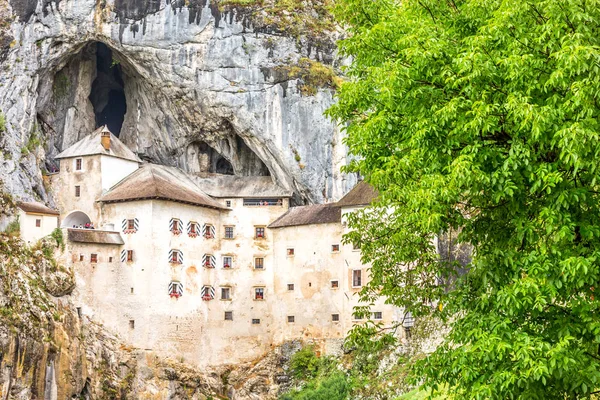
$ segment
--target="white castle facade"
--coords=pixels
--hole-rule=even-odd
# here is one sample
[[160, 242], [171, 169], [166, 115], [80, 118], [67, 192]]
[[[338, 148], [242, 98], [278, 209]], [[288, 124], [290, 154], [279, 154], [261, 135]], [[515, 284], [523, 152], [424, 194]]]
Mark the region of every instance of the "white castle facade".
[[[74, 295], [82, 313], [102, 323], [136, 347], [168, 356], [181, 357], [197, 366], [235, 363], [256, 359], [286, 340], [300, 339], [314, 343], [322, 353], [338, 351], [344, 337], [354, 325], [366, 321], [354, 318], [353, 307], [359, 304], [357, 293], [368, 279], [368, 267], [360, 263], [360, 251], [342, 243], [344, 214], [370, 203], [375, 193], [365, 184], [360, 184], [338, 203], [289, 208], [291, 193], [272, 182], [271, 177], [244, 177], [225, 175], [191, 176], [177, 169], [143, 162], [106, 129], [101, 128], [59, 154], [60, 172], [53, 185], [58, 201], [61, 226], [67, 239], [66, 262], [74, 268], [77, 284]], [[402, 319], [401, 311], [380, 299], [372, 306], [372, 319], [388, 327]]]

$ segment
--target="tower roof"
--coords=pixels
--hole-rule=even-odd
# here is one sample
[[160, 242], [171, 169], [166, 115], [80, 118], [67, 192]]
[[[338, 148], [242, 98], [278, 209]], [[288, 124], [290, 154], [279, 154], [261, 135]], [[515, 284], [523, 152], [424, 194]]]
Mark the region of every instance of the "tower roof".
[[182, 171], [176, 168], [147, 163], [118, 183], [97, 200], [101, 202], [112, 203], [148, 199], [155, 199], [166, 200], [218, 209], [227, 209], [205, 193]]
[[[107, 127], [104, 126], [97, 129], [93, 132], [69, 147], [57, 155], [56, 159], [70, 158], [83, 156], [98, 155], [106, 155], [132, 161], [141, 162], [141, 161], [131, 150], [109, 131]], [[107, 151], [101, 144], [101, 139], [102, 133], [110, 133], [110, 147]]]

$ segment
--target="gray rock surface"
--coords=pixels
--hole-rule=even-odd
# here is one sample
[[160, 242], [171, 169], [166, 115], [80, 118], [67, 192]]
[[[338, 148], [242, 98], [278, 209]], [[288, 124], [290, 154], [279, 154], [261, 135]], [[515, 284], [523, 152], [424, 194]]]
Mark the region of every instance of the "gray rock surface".
[[[125, 95], [126, 107], [120, 138], [142, 158], [195, 172], [206, 160], [198, 160], [200, 150], [207, 148], [226, 160], [237, 175], [270, 175], [280, 184], [294, 191], [297, 203], [336, 200], [355, 184], [355, 176], [343, 176], [339, 171], [347, 156], [338, 126], [322, 114], [333, 103], [333, 90], [320, 87], [314, 96], [301, 95], [300, 80], [280, 73], [280, 67], [293, 65], [303, 56], [329, 63], [335, 63], [333, 34], [319, 41], [285, 36], [275, 30], [254, 27], [242, 8], [222, 13], [212, 0], [0, 0], [0, 108], [6, 119], [6, 128], [0, 139], [0, 177], [8, 190], [20, 198], [50, 200], [43, 186], [40, 169], [52, 170], [56, 165], [52, 157], [96, 127], [96, 114], [108, 104], [116, 104], [106, 92], [92, 94], [95, 80]], [[98, 59], [98, 42], [106, 44], [112, 52], [112, 60]], [[211, 155], [210, 159], [214, 168], [219, 161]]]

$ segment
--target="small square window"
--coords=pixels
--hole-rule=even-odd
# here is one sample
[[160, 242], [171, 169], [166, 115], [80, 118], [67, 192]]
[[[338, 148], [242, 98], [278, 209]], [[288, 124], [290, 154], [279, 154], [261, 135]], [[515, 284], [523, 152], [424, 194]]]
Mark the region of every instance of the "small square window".
[[294, 323], [295, 321], [295, 316], [287, 316], [287, 322], [290, 323]]
[[382, 312], [374, 312], [373, 315], [373, 319], [377, 320], [381, 320], [382, 318]]
[[92, 253], [90, 257], [90, 262], [93, 263], [97, 263], [98, 261], [98, 255], [96, 253]]
[[264, 239], [265, 237], [265, 227], [255, 227], [255, 238], [258, 239]]
[[353, 287], [361, 287], [362, 285], [362, 271], [360, 270], [353, 270], [352, 273], [352, 283]]
[[252, 324], [255, 325], [260, 324], [260, 319], [252, 319]]
[[228, 321], [232, 321], [233, 319], [233, 312], [231, 311], [225, 311], [224, 314], [224, 320]]
[[287, 290], [289, 291], [293, 291], [294, 289], [294, 284], [288, 284], [287, 286]]
[[331, 288], [334, 289], [339, 288], [339, 281], [337, 280], [332, 280], [331, 283]]
[[287, 248], [287, 256], [289, 257], [294, 256], [295, 252], [294, 248]]
[[332, 314], [332, 321], [334, 322], [338, 322], [340, 320], [339, 315], [340, 314]]
[[231, 288], [227, 287], [222, 287], [221, 290], [221, 300], [231, 300]]
[[340, 245], [338, 244], [333, 244], [331, 247], [331, 251], [334, 253], [336, 253], [340, 251]]
[[133, 320], [129, 320], [129, 327], [132, 331], [135, 327], [135, 321]]
[[128, 219], [127, 222], [127, 230], [135, 230], [135, 223], [134, 219]]
[[232, 226], [226, 226], [225, 229], [225, 238], [228, 239], [233, 239], [234, 237], [234, 227]]
[[226, 200], [225, 203], [226, 203], [226, 207], [231, 207], [232, 203], [231, 200]]
[[82, 254], [79, 255], [79, 260], [80, 262], [84, 261], [84, 255]]
[[108, 262], [111, 263], [113, 262], [113, 258], [111, 255], [108, 259]]
[[82, 169], [82, 160], [81, 158], [77, 158], [75, 162], [75, 170], [77, 171], [81, 171]]
[[254, 297], [255, 300], [264, 300], [264, 288], [255, 288], [255, 292]]
[[133, 250], [127, 250], [126, 257], [126, 261], [129, 262], [133, 262]]
[[358, 313], [353, 313], [353, 319], [356, 320], [361, 320], [363, 319], [363, 315]]
[[264, 269], [264, 258], [260, 257], [256, 257], [258, 258], [255, 258], [254, 267], [256, 269]]
[[36, 227], [41, 227], [41, 219], [36, 219]]
[[81, 191], [80, 186], [75, 186], [75, 197], [80, 197]]
[[233, 258], [230, 256], [224, 256], [223, 259], [223, 268], [225, 269], [229, 269], [233, 267]]

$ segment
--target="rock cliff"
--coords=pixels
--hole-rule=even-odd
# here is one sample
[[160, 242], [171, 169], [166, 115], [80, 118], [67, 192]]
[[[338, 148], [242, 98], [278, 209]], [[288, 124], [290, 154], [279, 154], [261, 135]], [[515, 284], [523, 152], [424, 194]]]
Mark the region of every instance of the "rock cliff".
[[51, 171], [57, 166], [52, 157], [99, 125], [105, 124], [144, 159], [194, 172], [202, 170], [243, 175], [270, 175], [281, 184], [293, 190], [297, 203], [325, 201], [338, 198], [355, 183], [355, 176], [341, 176], [338, 168], [346, 162], [346, 153], [338, 127], [322, 114], [332, 102], [338, 64], [335, 53], [335, 29], [324, 8], [324, 0], [299, 1], [261, 0], [0, 0], [0, 108], [5, 120], [0, 145], [0, 178], [11, 192], [26, 199], [47, 199], [39, 169]]

